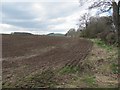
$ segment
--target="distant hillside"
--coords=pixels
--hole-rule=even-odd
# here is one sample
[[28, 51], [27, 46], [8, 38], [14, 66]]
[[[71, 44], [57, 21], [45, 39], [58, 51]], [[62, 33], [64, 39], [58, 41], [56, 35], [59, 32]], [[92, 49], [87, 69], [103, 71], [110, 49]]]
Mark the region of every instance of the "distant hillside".
[[32, 33], [24, 32], [14, 32], [10, 34], [14, 35], [34, 35]]
[[46, 35], [50, 36], [64, 36], [64, 34], [56, 33], [50, 33]]

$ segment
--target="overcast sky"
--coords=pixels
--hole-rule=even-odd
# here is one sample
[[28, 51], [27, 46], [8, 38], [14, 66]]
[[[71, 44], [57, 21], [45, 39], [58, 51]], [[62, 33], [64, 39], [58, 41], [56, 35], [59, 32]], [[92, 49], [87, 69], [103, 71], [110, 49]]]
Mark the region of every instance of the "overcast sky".
[[[2, 18], [0, 18], [0, 26], [0, 33], [9, 33], [18, 31], [19, 32], [30, 32], [36, 34], [40, 34], [57, 33], [61, 33], [65, 34], [70, 28], [78, 28], [77, 24], [80, 17], [82, 15], [86, 12], [87, 12], [87, 7], [92, 3], [90, 2], [88, 3], [81, 7], [80, 8], [79, 0], [65, 0], [67, 1], [59, 0], [38, 0], [40, 1], [36, 0], [30, 1], [32, 0], [26, 0], [26, 3], [25, 0], [21, 0], [20, 2], [16, 2], [13, 0], [4, 0], [4, 2], [2, 2], [2, 10], [0, 10], [0, 16], [2, 16]], [[95, 15], [96, 10], [93, 10], [89, 12], [93, 12], [91, 14]]]

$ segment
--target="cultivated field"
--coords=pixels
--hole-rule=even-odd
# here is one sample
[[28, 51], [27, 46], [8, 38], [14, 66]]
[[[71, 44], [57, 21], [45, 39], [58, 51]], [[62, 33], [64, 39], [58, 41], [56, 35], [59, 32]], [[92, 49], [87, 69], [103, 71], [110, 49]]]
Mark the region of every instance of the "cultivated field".
[[3, 86], [6, 87], [17, 87], [19, 86], [18, 83], [28, 76], [33, 75], [38, 72], [40, 73], [48, 69], [53, 69], [53, 70], [62, 68], [66, 66], [71, 66], [71, 67], [75, 66], [79, 66], [91, 49], [92, 47], [92, 42], [88, 41], [88, 40], [76, 38], [64, 37], [45, 36], [23, 35], [3, 35], [2, 40], [2, 48], [3, 60], [2, 64], [3, 70]]

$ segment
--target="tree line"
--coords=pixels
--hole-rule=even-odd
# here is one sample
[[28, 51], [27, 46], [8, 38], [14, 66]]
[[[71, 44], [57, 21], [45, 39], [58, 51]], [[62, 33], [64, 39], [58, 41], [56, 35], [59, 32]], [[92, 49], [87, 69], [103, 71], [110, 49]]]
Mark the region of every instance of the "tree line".
[[[83, 15], [79, 20], [80, 24], [78, 24], [79, 26], [80, 27], [76, 30], [73, 28], [69, 30], [66, 34], [66, 36], [75, 37], [93, 38], [98, 38], [102, 40], [106, 43], [111, 45], [119, 43], [120, 27], [120, 0], [118, 2], [118, 3], [113, 0], [100, 0], [102, 1], [94, 2], [88, 9], [98, 8], [97, 9], [99, 12], [99, 14], [106, 12], [109, 12], [107, 11], [112, 10], [112, 15], [106, 16], [99, 17], [101, 16], [97, 15], [99, 16], [91, 16], [90, 18], [90, 13], [88, 12]], [[80, 0], [80, 3], [82, 3], [82, 0]]]

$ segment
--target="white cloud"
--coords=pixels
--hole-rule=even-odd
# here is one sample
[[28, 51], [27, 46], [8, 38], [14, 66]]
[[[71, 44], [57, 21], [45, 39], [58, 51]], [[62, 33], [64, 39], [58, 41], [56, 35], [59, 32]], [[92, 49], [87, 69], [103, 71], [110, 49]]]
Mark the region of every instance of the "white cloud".
[[[13, 0], [14, 1], [15, 1], [14, 3], [12, 2], [12, 5], [9, 5], [9, 3], [7, 3], [6, 7], [5, 9], [7, 8], [6, 12], [8, 13], [3, 13], [4, 18], [7, 18], [4, 20], [4, 24], [2, 24], [1, 23], [0, 28], [2, 28], [2, 31], [0, 31], [1, 32], [6, 32], [10, 33], [14, 31], [26, 31], [36, 33], [45, 34], [51, 32], [57, 33], [55, 32], [66, 33], [70, 28], [74, 28], [76, 29], [79, 27], [75, 24], [77, 24], [80, 17], [81, 16], [87, 11], [88, 6], [89, 6], [93, 3], [92, 1], [94, 0], [83, 0], [83, 2], [88, 1], [83, 6], [79, 7], [79, 0], [65, 0], [67, 1], [61, 0], [38, 0], [40, 1], [32, 0], [23, 0], [17, 2], [28, 2], [26, 3], [18, 3], [16, 2], [18, 0]], [[91, 16], [94, 16], [96, 12], [95, 8], [94, 10], [89, 11], [91, 14]], [[8, 1], [8, 0], [4, 0], [3, 2], [5, 3], [5, 1], [8, 2]], [[9, 16], [9, 12], [11, 16], [10, 18]], [[12, 0], [10, 0], [9, 1], [10, 3]], [[9, 8], [7, 7], [9, 6]]]
[[49, 20], [50, 22], [57, 23], [62, 23], [66, 22], [66, 18], [57, 18]]
[[[21, 22], [25, 23], [30, 22], [28, 23], [33, 22], [37, 22], [38, 27], [42, 23], [47, 24], [44, 29], [45, 30], [41, 30], [41, 29], [40, 27], [38, 31], [38, 28], [30, 29], [29, 27], [24, 28], [21, 28], [17, 26], [12, 25], [11, 24], [9, 29], [8, 30], [7, 25], [2, 29], [6, 32], [21, 31], [23, 32], [24, 30], [26, 31], [31, 31], [35, 33], [35, 32], [40, 33], [56, 32], [65, 33], [71, 28], [76, 28], [77, 30], [77, 26], [76, 25], [81, 15], [85, 13], [86, 11], [85, 9], [88, 7], [79, 7], [79, 3], [78, 2], [70, 3], [67, 2], [63, 3], [44, 3], [43, 2], [39, 3], [35, 2], [30, 5], [32, 6], [28, 5], [28, 7], [22, 6], [24, 7], [20, 6], [19, 9], [22, 8], [23, 10], [23, 7], [31, 13], [32, 14], [36, 17], [35, 18], [26, 20], [27, 19], [14, 19], [8, 18], [7, 21], [11, 21], [15, 23], [16, 21], [16, 23]], [[62, 15], [65, 13], [66, 13], [66, 15]], [[57, 6], [54, 5], [57, 4]], [[48, 17], [51, 16], [51, 18]], [[64, 13], [62, 12], [65, 11]], [[27, 29], [29, 28], [29, 30]], [[50, 10], [52, 11], [49, 11]]]
[[81, 15], [85, 13], [86, 11], [87, 10], [79, 11], [78, 9], [78, 11], [74, 13], [71, 15], [64, 17], [53, 19], [50, 21], [58, 23], [61, 22], [60, 24], [54, 25], [50, 25], [49, 24], [48, 29], [53, 30], [57, 30], [55, 31], [60, 30], [64, 30], [64, 34], [65, 33], [71, 28], [75, 28], [76, 29], [79, 27], [76, 25]]
[[29, 7], [31, 11], [31, 14], [33, 14], [37, 16], [43, 16], [41, 17], [42, 19], [44, 15], [45, 16], [46, 12], [45, 8], [46, 9], [43, 4], [44, 3], [39, 3], [35, 2], [37, 3], [32, 3], [31, 7]]
[[78, 2], [80, 0], [0, 0], [3, 2]]
[[[52, 2], [54, 3], [49, 2], [51, 3], [47, 3], [41, 2], [42, 3], [35, 2], [33, 3], [23, 4], [21, 2], [19, 6], [17, 2], [13, 7], [12, 8], [12, 9], [16, 8], [16, 9], [18, 8], [20, 10], [25, 10], [27, 14], [28, 11], [29, 13], [29, 14], [34, 16], [35, 17], [30, 19], [20, 18], [21, 19], [16, 18], [12, 18], [6, 17], [7, 22], [6, 23], [12, 27], [9, 27], [13, 29], [8, 29], [7, 26], [3, 28], [2, 28], [4, 32], [11, 32], [16, 30], [19, 31], [21, 30], [19, 27], [19, 26], [23, 28], [22, 29], [23, 30], [26, 30], [26, 28], [28, 29], [29, 27], [24, 28], [21, 26], [24, 24], [24, 26], [25, 26], [27, 22], [27, 26], [29, 25], [32, 26], [31, 22], [35, 22], [36, 25], [40, 27], [38, 28], [31, 29], [34, 30], [36, 30], [33, 32], [37, 32], [41, 33], [41, 31], [46, 33], [47, 32], [55, 31], [56, 32], [62, 32], [66, 33], [66, 30], [70, 30], [68, 29], [71, 28], [75, 26], [76, 25], [71, 25], [73, 24], [77, 24], [75, 23], [76, 17], [77, 19], [79, 15], [78, 13], [79, 9], [79, 3], [67, 3], [69, 2], [62, 3], [64, 2], [56, 3]], [[74, 14], [75, 14], [76, 12], [76, 16], [72, 15]], [[41, 29], [41, 26], [44, 27], [44, 30], [43, 29], [42, 27]], [[32, 30], [30, 29], [27, 31], [31, 31]], [[16, 14], [14, 11], [13, 14]], [[25, 13], [20, 12], [23, 14]], [[9, 12], [8, 15], [9, 17]], [[7, 5], [9, 5], [8, 3]], [[18, 26], [16, 26], [17, 24]], [[78, 16], [77, 15], [78, 14]]]

